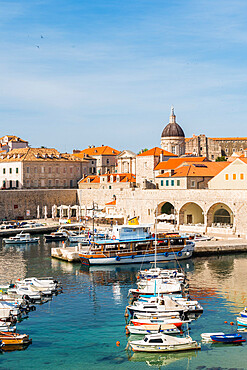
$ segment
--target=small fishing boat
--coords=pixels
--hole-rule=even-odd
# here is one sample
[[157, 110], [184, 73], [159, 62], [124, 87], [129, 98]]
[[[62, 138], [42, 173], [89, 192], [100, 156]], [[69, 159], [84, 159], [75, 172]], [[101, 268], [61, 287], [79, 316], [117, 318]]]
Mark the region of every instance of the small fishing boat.
[[247, 319], [247, 307], [245, 307], [244, 310], [239, 313], [240, 316], [242, 317], [246, 317]]
[[30, 286], [19, 286], [21, 287], [17, 287], [8, 289], [8, 294], [15, 297], [18, 296], [18, 297], [22, 297], [34, 300], [41, 300], [41, 299], [43, 295], [41, 292], [34, 291], [30, 289]]
[[29, 335], [23, 334], [13, 333], [9, 332], [5, 332], [1, 331], [0, 334], [0, 339], [4, 344], [5, 346], [16, 345], [27, 345], [31, 343], [32, 341], [33, 340], [29, 338]]
[[12, 323], [8, 322], [4, 322], [0, 321], [0, 331], [3, 332], [15, 332], [16, 330], [16, 326], [13, 326]]
[[174, 279], [182, 283], [184, 282], [185, 278], [185, 274], [182, 272], [176, 269], [169, 269], [153, 268], [149, 268], [151, 269], [140, 270], [138, 274], [137, 275], [137, 279], [150, 279], [157, 278], [170, 279]]
[[211, 338], [213, 342], [228, 343], [239, 343], [247, 341], [244, 339], [243, 338], [241, 334], [235, 333], [237, 334], [224, 334], [218, 335], [220, 334], [212, 335], [211, 334]]
[[164, 324], [160, 325], [156, 324], [158, 325], [144, 325], [140, 326], [130, 325], [126, 326], [126, 332], [132, 334], [142, 335], [147, 334], [155, 334], [159, 333], [170, 334], [180, 334], [180, 330], [173, 324]]
[[6, 238], [3, 239], [4, 243], [7, 244], [23, 244], [34, 243], [38, 243], [40, 239], [38, 238], [40, 237], [30, 237], [32, 236], [28, 233], [24, 233], [22, 232], [12, 237]]
[[180, 351], [193, 350], [197, 350], [201, 349], [201, 345], [195, 341], [189, 336], [182, 338], [173, 337], [169, 335], [159, 333], [155, 334], [146, 335], [143, 340], [131, 341], [129, 343], [133, 351], [150, 352], [171, 352]]
[[130, 321], [133, 325], [137, 326], [148, 325], [153, 325], [174, 324], [177, 328], [181, 328], [182, 326], [183, 325], [191, 322], [191, 320], [183, 320], [177, 317], [163, 318], [155, 317], [151, 317], [153, 318], [147, 318], [131, 319]]
[[50, 234], [45, 234], [44, 237], [46, 242], [61, 241], [65, 241], [68, 237], [68, 233], [65, 231], [57, 231], [55, 232], [54, 232]]
[[212, 342], [212, 340], [211, 336], [214, 335], [221, 336], [226, 334], [222, 332], [217, 332], [215, 333], [202, 333], [201, 336], [202, 340], [206, 342]]
[[240, 326], [247, 327], [247, 316], [246, 318], [244, 317], [237, 317], [237, 325]]

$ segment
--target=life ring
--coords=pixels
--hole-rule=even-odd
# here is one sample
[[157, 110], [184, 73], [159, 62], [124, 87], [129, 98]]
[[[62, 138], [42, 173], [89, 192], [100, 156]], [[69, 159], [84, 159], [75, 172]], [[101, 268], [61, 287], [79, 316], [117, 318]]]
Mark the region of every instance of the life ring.
[[181, 251], [176, 254], [180, 257], [182, 256], [182, 252]]
[[116, 261], [120, 261], [120, 256], [116, 256], [115, 260], [116, 258]]
[[153, 239], [155, 236], [154, 232], [152, 235]]
[[112, 237], [113, 240], [116, 240], [116, 236], [114, 234]]
[[168, 251], [167, 253], [166, 251], [164, 254], [165, 257], [168, 257], [169, 255]]

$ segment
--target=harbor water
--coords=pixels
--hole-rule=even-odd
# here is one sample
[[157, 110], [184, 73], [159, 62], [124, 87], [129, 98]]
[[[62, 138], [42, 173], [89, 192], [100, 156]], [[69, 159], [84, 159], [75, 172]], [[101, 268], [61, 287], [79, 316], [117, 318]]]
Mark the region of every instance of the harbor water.
[[[50, 301], [42, 305], [38, 305], [36, 311], [30, 313], [29, 317], [17, 325], [17, 332], [29, 334], [33, 342], [26, 350], [0, 353], [0, 369], [108, 369], [146, 369], [150, 368], [183, 369], [247, 369], [247, 344], [202, 344], [201, 351], [195, 351], [165, 354], [145, 354], [126, 351], [127, 338], [125, 332], [126, 324], [124, 314], [128, 299], [128, 289], [135, 286], [137, 272], [141, 265], [84, 268], [79, 264], [72, 264], [50, 258], [50, 249], [60, 243], [44, 243], [42, 237], [39, 245], [19, 246], [5, 246], [0, 243], [0, 283], [6, 283], [20, 278], [35, 276], [39, 277], [52, 276], [61, 281], [63, 286], [63, 294], [56, 296]], [[246, 287], [247, 277], [247, 254], [200, 257], [180, 262], [187, 273], [190, 285], [189, 292], [191, 298], [199, 301], [204, 306], [204, 314], [190, 324], [190, 334], [193, 339], [200, 341], [200, 334], [204, 332], [217, 332], [222, 331], [226, 333], [236, 332], [236, 326], [231, 326], [230, 322], [235, 322], [238, 313], [247, 303]], [[159, 264], [159, 267], [174, 268], [175, 264], [171, 262], [167, 264]], [[149, 268], [150, 264], [141, 267]], [[247, 333], [242, 335], [247, 339]], [[120, 345], [115, 345], [118, 340]]]

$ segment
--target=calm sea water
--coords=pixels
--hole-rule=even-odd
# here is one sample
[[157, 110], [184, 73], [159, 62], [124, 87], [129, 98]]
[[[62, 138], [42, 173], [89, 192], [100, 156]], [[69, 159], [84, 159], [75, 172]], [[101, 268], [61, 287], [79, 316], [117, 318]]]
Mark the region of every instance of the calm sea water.
[[[125, 351], [126, 343], [124, 310], [128, 302], [127, 297], [128, 289], [135, 286], [137, 269], [141, 266], [96, 267], [85, 270], [78, 264], [71, 264], [50, 258], [50, 249], [54, 245], [40, 243], [40, 245], [7, 247], [0, 245], [0, 283], [28, 276], [53, 276], [62, 281], [64, 293], [54, 297], [52, 301], [38, 306], [36, 311], [30, 313], [29, 318], [18, 324], [18, 332], [29, 334], [34, 343], [25, 350], [0, 354], [0, 369], [108, 369], [147, 369], [151, 367], [173, 369], [247, 369], [247, 344], [237, 345], [203, 344], [202, 351], [173, 354], [141, 354]], [[223, 321], [235, 321], [237, 314], [247, 303], [246, 287], [247, 279], [247, 254], [217, 257], [197, 258], [182, 262], [182, 267], [187, 271], [190, 282], [190, 295], [201, 302], [204, 307], [204, 314], [190, 325], [190, 335], [198, 341], [202, 332], [223, 331], [227, 333], [237, 330]], [[174, 267], [173, 263], [161, 265], [170, 268]], [[120, 347], [116, 346], [116, 341], [120, 341]]]

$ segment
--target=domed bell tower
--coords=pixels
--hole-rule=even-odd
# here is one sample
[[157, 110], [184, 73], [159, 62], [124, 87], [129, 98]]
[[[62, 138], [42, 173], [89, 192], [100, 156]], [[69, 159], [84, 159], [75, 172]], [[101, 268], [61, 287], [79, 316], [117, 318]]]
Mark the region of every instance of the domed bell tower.
[[174, 108], [173, 105], [171, 108], [171, 112], [168, 125], [165, 127], [162, 133], [161, 138], [161, 148], [179, 156], [184, 154], [185, 152], [185, 136], [184, 132], [180, 126], [176, 123], [176, 116], [174, 112]]

